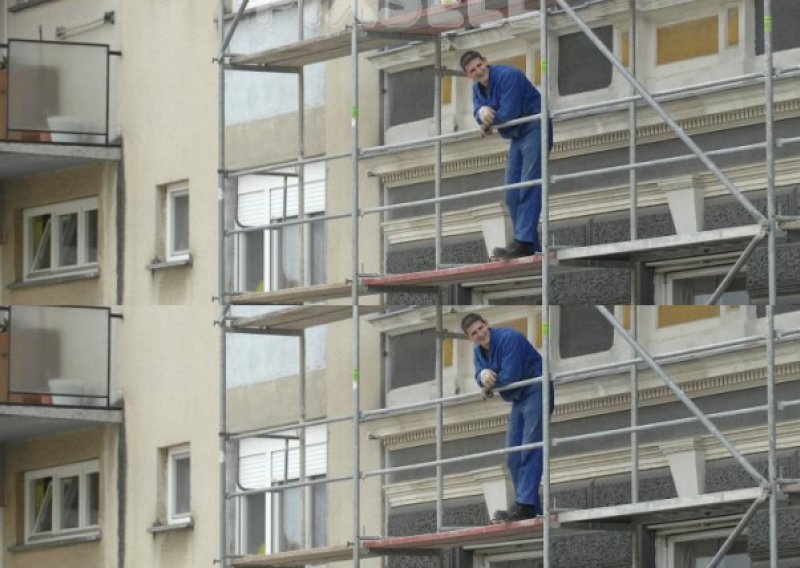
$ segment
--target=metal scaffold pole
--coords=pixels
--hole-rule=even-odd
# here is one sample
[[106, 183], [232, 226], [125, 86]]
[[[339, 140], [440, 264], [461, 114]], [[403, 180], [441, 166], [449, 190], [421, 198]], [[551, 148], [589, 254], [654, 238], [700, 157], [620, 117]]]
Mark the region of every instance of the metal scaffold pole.
[[[436, 406], [436, 423], [435, 427], [436, 439], [436, 458], [437, 462], [443, 459], [443, 438], [444, 434], [443, 421], [443, 400], [444, 395], [443, 386], [443, 346], [444, 334], [442, 333], [444, 328], [443, 318], [442, 293], [439, 289], [436, 294], [436, 340], [435, 369], [436, 397], [441, 400]], [[443, 501], [444, 489], [443, 468], [439, 463], [436, 467], [436, 521], [437, 531], [442, 530], [444, 512]]]
[[767, 237], [768, 251], [768, 286], [766, 359], [767, 374], [766, 387], [767, 391], [768, 447], [768, 477], [770, 485], [769, 506], [769, 534], [770, 568], [777, 568], [779, 564], [778, 525], [778, 505], [777, 438], [775, 386], [775, 316], [774, 311], [777, 300], [776, 243], [775, 171], [774, 154], [774, 98], [773, 37], [772, 0], [764, 0], [764, 29], [765, 117], [765, 127], [767, 187], [767, 214], [769, 229]]
[[219, 466], [218, 470], [219, 480], [219, 530], [218, 534], [219, 564], [224, 568], [228, 567], [227, 518], [228, 507], [227, 492], [227, 395], [226, 362], [226, 338], [225, 319], [228, 310], [226, 290], [226, 215], [225, 211], [226, 183], [225, 169], [226, 165], [225, 142], [225, 78], [224, 55], [229, 38], [225, 38], [225, 0], [220, 0], [219, 5], [217, 23], [220, 46], [220, 53], [217, 61], [218, 69], [218, 190], [217, 194], [218, 204], [218, 279], [217, 286], [220, 309], [219, 328], [219, 425], [218, 429], [219, 443]]
[[352, 314], [352, 409], [353, 413], [352, 424], [352, 473], [353, 477], [352, 500], [352, 530], [353, 564], [354, 568], [359, 568], [360, 560], [360, 496], [361, 469], [360, 464], [360, 432], [361, 420], [360, 397], [360, 311], [358, 291], [359, 273], [359, 134], [359, 77], [358, 44], [359, 22], [358, 13], [360, 0], [352, 0], [352, 21], [350, 53], [351, 61], [351, 152], [350, 164], [351, 186], [351, 292]]
[[441, 38], [437, 37], [434, 42], [435, 52], [434, 81], [434, 117], [436, 140], [434, 146], [434, 195], [437, 200], [435, 204], [435, 268], [440, 268], [442, 264], [442, 202], [438, 200], [441, 196], [442, 175], [442, 53]]
[[549, 285], [550, 267], [549, 256], [550, 252], [549, 233], [549, 102], [548, 25], [547, 0], [540, 0], [540, 37], [541, 101], [540, 119], [541, 185], [542, 252], [543, 258], [542, 273], [541, 329], [543, 362], [542, 371], [542, 404], [541, 408], [542, 418], [542, 458], [543, 462], [542, 483], [542, 511], [544, 519], [542, 549], [543, 564], [545, 568], [551, 568], [551, 533], [550, 442], [550, 358], [551, 354], [550, 341], [550, 310]]

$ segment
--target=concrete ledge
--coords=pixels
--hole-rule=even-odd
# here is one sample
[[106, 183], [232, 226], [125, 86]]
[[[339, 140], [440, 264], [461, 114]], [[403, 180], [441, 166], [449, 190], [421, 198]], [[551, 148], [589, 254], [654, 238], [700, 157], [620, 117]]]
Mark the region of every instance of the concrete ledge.
[[148, 532], [154, 535], [161, 533], [167, 532], [189, 530], [193, 529], [194, 523], [193, 519], [191, 517], [189, 520], [178, 523], [163, 524], [155, 523], [146, 529]]
[[58, 284], [99, 278], [100, 272], [98, 268], [69, 274], [55, 275], [14, 282], [6, 286], [9, 289], [18, 289], [31, 288]]
[[70, 545], [96, 542], [102, 539], [100, 531], [92, 531], [92, 532], [60, 537], [13, 546], [6, 549], [10, 552], [23, 552]]
[[88, 145], [70, 144], [47, 142], [15, 142], [1, 141], [0, 146], [0, 153], [7, 153], [59, 157], [66, 157], [96, 160], [121, 161], [122, 157], [122, 149], [118, 146]]
[[162, 261], [152, 262], [145, 267], [149, 270], [154, 271], [161, 270], [170, 268], [186, 266], [191, 266], [193, 263], [193, 259], [190, 254], [187, 258], [178, 260], [168, 261]]

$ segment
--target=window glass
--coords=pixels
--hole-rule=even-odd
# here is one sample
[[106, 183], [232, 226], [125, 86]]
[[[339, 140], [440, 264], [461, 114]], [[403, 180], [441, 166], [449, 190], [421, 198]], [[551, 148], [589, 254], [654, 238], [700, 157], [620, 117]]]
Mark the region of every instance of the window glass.
[[[726, 275], [722, 274], [686, 279], [674, 280], [672, 304], [691, 305], [702, 305], [706, 303], [723, 280]], [[749, 304], [749, 296], [747, 291], [746, 276], [740, 275], [734, 279], [720, 297], [717, 303], [723, 305], [744, 305]]]
[[188, 192], [181, 192], [175, 194], [172, 199], [173, 203], [172, 224], [173, 231], [172, 233], [173, 239], [171, 253], [178, 253], [189, 251], [189, 197]]
[[58, 253], [59, 266], [75, 266], [78, 262], [78, 213], [70, 213], [70, 214], [58, 216], [59, 244], [59, 255]]
[[264, 494], [250, 495], [244, 497], [243, 501], [245, 520], [244, 548], [243, 552], [250, 555], [265, 554], [266, 550], [266, 499]]
[[99, 525], [99, 472], [94, 472], [87, 475], [86, 481], [87, 503], [87, 524], [91, 526]]
[[279, 552], [294, 550], [304, 548], [301, 538], [301, 524], [302, 518], [300, 496], [300, 488], [290, 488], [274, 494], [273, 501], [273, 511], [278, 513], [275, 523], [277, 531], [276, 540]]
[[[561, 305], [559, 315], [559, 343], [560, 355], [563, 359], [607, 351], [613, 346], [614, 330], [612, 326], [594, 306], [574, 305]], [[613, 311], [613, 307], [609, 305], [609, 309]]]
[[[707, 540], [675, 543], [675, 568], [707, 568], [726, 539]], [[750, 568], [752, 564], [747, 548], [747, 542], [743, 539], [739, 539], [732, 547], [724, 557], [718, 566], [722, 568]]]
[[434, 104], [434, 79], [433, 66], [427, 66], [418, 69], [414, 69], [392, 73], [387, 76], [387, 103], [388, 125], [393, 126], [432, 117]]
[[71, 529], [79, 527], [79, 505], [80, 501], [79, 490], [79, 478], [76, 474], [75, 476], [64, 477], [59, 480], [60, 490], [60, 529]]
[[[563, 35], [559, 37], [558, 65], [558, 86], [560, 95], [570, 95], [605, 88], [611, 84], [613, 69], [611, 63], [597, 48], [586, 35], [580, 32]], [[592, 30], [607, 48], [613, 49], [613, 26], [603, 26]]]
[[[797, 0], [772, 0], [771, 4], [773, 32], [773, 50], [780, 51], [800, 47], [800, 34], [796, 33], [800, 25], [800, 11]], [[756, 54], [761, 56], [764, 52], [764, 0], [755, 0], [755, 16], [754, 20], [756, 40]]]
[[313, 520], [313, 547], [321, 547], [327, 545], [327, 524], [326, 520], [327, 514], [327, 484], [321, 483], [312, 486], [312, 513], [311, 517]]
[[264, 245], [265, 237], [265, 232], [259, 231], [254, 232], [250, 232], [242, 234], [244, 251], [244, 290], [249, 291], [264, 291], [264, 257], [265, 249]]
[[390, 368], [390, 388], [394, 389], [433, 380], [435, 371], [436, 336], [434, 329], [427, 329], [389, 337], [390, 358], [389, 362]]
[[188, 455], [175, 456], [174, 463], [174, 507], [173, 512], [175, 516], [184, 515], [188, 515], [190, 511], [190, 459]]
[[87, 254], [87, 262], [97, 262], [98, 240], [98, 212], [96, 208], [85, 213], [85, 220], [87, 244], [86, 246]]
[[53, 480], [51, 476], [34, 480], [32, 484], [33, 514], [33, 521], [31, 531], [32, 535], [51, 532], [53, 527], [52, 524], [52, 504]]
[[30, 223], [32, 252], [31, 270], [40, 270], [50, 268], [51, 256], [51, 214], [44, 214], [31, 217]]

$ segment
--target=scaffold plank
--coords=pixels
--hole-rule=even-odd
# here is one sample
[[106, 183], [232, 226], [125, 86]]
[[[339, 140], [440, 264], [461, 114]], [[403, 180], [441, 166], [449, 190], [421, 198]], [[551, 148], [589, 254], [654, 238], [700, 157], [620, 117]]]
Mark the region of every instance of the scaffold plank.
[[391, 274], [375, 277], [362, 278], [362, 283], [368, 290], [377, 291], [384, 289], [411, 288], [419, 288], [460, 284], [467, 281], [473, 284], [482, 281], [496, 281], [500, 279], [537, 276], [541, 274], [542, 256], [538, 255], [515, 259], [431, 270], [409, 273]]
[[402, 553], [415, 550], [436, 550], [458, 546], [484, 544], [503, 543], [520, 540], [528, 540], [540, 537], [544, 523], [544, 518], [537, 518], [520, 521], [456, 529], [440, 532], [398, 537], [390, 537], [364, 541], [364, 548], [374, 554], [383, 554]]
[[638, 260], [660, 260], [743, 250], [750, 241], [757, 236], [765, 234], [762, 225], [747, 225], [700, 232], [687, 235], [675, 235], [579, 247], [567, 247], [557, 250], [556, 257], [560, 261], [612, 259], [619, 260], [636, 258]]
[[629, 522], [635, 520], [639, 523], [651, 523], [668, 521], [678, 512], [690, 512], [695, 516], [716, 516], [743, 511], [746, 506], [762, 496], [765, 490], [760, 487], [750, 488], [704, 494], [696, 496], [624, 504], [590, 509], [560, 512], [558, 516], [559, 522], [563, 527], [576, 523], [587, 523], [605, 521]]
[[[249, 317], [237, 318], [231, 324], [234, 329], [255, 329], [267, 331], [299, 331], [318, 326], [332, 323], [352, 318], [353, 307], [349, 305], [303, 305], [284, 310], [280, 310]], [[363, 305], [358, 307], [361, 315], [368, 315], [382, 310], [384, 306], [374, 305]]]
[[301, 567], [309, 565], [349, 560], [353, 559], [353, 547], [349, 545], [340, 545], [300, 550], [296, 550], [261, 556], [250, 556], [234, 560], [233, 565], [237, 567], [259, 568], [282, 567]]
[[[234, 305], [286, 305], [301, 304], [308, 301], [323, 301], [331, 299], [348, 298], [352, 292], [351, 283], [343, 282], [298, 287], [266, 292], [248, 292], [232, 296], [229, 302]], [[366, 290], [360, 290], [358, 294], [366, 294]]]

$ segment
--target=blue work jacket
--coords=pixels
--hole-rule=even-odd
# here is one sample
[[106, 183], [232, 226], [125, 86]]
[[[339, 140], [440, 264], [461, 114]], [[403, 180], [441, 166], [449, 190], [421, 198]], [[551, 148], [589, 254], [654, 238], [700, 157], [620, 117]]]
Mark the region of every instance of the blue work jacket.
[[[477, 81], [473, 85], [473, 115], [478, 123], [482, 124], [477, 113], [482, 106], [488, 106], [495, 110], [496, 114], [494, 122], [499, 124], [515, 119], [540, 113], [541, 109], [541, 99], [540, 94], [524, 73], [514, 67], [505, 65], [490, 65], [488, 88], [484, 89]], [[533, 128], [537, 128], [540, 122], [534, 122], [498, 129], [501, 136], [507, 139], [514, 139], [526, 134]]]
[[[542, 359], [539, 353], [522, 333], [510, 328], [491, 328], [488, 354], [480, 345], [474, 345], [475, 378], [479, 386], [483, 386], [480, 379], [480, 372], [485, 369], [492, 369], [497, 375], [496, 389], [522, 380], [542, 376]], [[542, 387], [539, 383], [517, 389], [513, 389], [499, 394], [504, 400], [512, 402], [521, 399], [529, 389], [538, 389]]]

